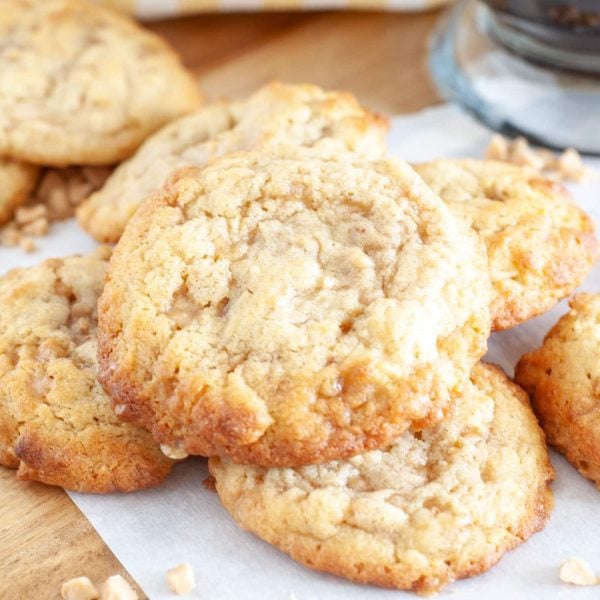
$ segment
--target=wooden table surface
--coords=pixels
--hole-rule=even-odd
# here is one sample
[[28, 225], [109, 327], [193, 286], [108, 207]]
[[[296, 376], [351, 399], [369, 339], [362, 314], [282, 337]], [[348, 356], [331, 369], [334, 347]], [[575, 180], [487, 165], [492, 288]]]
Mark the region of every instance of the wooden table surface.
[[[181, 55], [185, 63], [198, 77], [209, 100], [225, 97], [243, 97], [274, 78], [291, 83], [309, 82], [333, 89], [351, 90], [367, 107], [389, 114], [412, 112], [439, 102], [427, 69], [427, 38], [440, 13], [430, 12], [423, 14], [361, 13], [294, 13], [231, 15], [209, 15], [152, 23], [148, 27], [169, 40]], [[0, 467], [0, 600], [42, 600], [60, 598], [60, 585], [66, 579], [85, 574], [95, 581], [102, 581], [111, 574], [120, 573], [132, 580], [89, 523], [62, 489], [16, 480], [13, 472]]]

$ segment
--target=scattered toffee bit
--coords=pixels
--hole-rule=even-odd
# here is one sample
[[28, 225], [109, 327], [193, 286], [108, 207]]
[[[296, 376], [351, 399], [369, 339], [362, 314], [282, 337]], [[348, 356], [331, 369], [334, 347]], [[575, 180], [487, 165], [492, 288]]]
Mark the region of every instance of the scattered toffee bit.
[[559, 155], [545, 148], [533, 148], [524, 137], [518, 137], [512, 140], [495, 133], [491, 138], [485, 153], [485, 158], [502, 161], [532, 169], [557, 180], [581, 182], [585, 180], [600, 179], [600, 173], [584, 164], [579, 153], [574, 148], [569, 148]]
[[113, 169], [106, 167], [94, 167], [84, 166], [61, 169], [47, 169], [41, 176], [35, 189], [27, 203], [17, 210], [12, 220], [0, 229], [0, 246], [20, 246], [25, 252], [33, 252], [36, 248], [34, 237], [40, 237], [47, 234], [53, 222], [64, 220], [74, 216], [76, 207], [96, 190], [100, 189]]
[[163, 444], [161, 444], [160, 447], [162, 453], [169, 458], [176, 460], [182, 460], [190, 456], [183, 450]]
[[166, 574], [167, 581], [170, 588], [176, 595], [184, 595], [190, 593], [196, 586], [195, 576], [192, 568], [190, 564], [186, 562], [168, 570]]
[[136, 592], [121, 575], [116, 574], [108, 578], [101, 587], [100, 600], [138, 600], [138, 596]]
[[559, 576], [560, 580], [566, 583], [581, 586], [587, 586], [596, 585], [599, 583], [598, 579], [591, 569], [587, 562], [579, 558], [569, 558], [560, 566]]
[[98, 598], [99, 594], [97, 589], [88, 577], [82, 576], [81, 577], [77, 577], [64, 582], [61, 587], [61, 598], [64, 600], [94, 600]]

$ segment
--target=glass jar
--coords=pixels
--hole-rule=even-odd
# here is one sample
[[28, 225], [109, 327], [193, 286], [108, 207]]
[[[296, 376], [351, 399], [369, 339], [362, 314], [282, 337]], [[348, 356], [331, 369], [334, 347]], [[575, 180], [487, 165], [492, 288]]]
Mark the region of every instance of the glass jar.
[[584, 153], [600, 154], [600, 0], [462, 0], [450, 11], [437, 30], [432, 40], [430, 59], [434, 78], [443, 95], [450, 100], [457, 101], [492, 127], [508, 135], [524, 135], [535, 143], [559, 149], [573, 147]]

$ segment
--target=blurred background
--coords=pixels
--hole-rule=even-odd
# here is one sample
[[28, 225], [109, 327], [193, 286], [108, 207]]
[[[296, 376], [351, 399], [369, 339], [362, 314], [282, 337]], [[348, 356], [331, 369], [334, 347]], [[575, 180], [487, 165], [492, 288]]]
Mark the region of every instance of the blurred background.
[[[330, 89], [350, 89], [366, 106], [389, 113], [411, 112], [440, 101], [428, 74], [427, 48], [428, 38], [440, 14], [439, 8], [418, 12], [413, 7], [437, 4], [433, 2], [394, 2], [394, 10], [314, 10], [316, 6], [360, 7], [392, 5], [388, 2], [347, 0], [343, 2], [328, 0], [305, 2], [290, 0], [219, 2], [197, 2], [191, 1], [176, 3], [184, 16], [156, 20], [157, 16], [177, 12], [173, 2], [154, 0], [136, 8], [132, 2], [118, 3], [122, 9], [124, 4], [145, 22], [145, 26], [166, 38], [181, 55], [187, 67], [199, 76], [204, 91], [210, 100], [225, 96], [236, 98], [248, 95], [261, 85], [273, 79], [281, 79], [289, 83], [314, 83]], [[272, 9], [246, 12], [232, 9], [241, 5]], [[402, 3], [413, 8], [409, 13], [400, 9]], [[295, 8], [273, 11], [274, 6]], [[312, 5], [313, 10], [303, 10]]]
[[465, 0], [455, 3], [439, 0], [97, 0], [142, 19], [150, 29], [166, 37], [181, 54], [187, 66], [198, 75], [209, 98], [245, 96], [274, 77], [291, 83], [308, 82], [335, 89], [349, 89], [370, 107], [391, 114], [409, 113], [445, 100], [457, 102], [494, 129], [509, 135], [526, 135], [532, 142], [559, 149], [574, 147], [589, 154], [600, 154], [600, 0]]

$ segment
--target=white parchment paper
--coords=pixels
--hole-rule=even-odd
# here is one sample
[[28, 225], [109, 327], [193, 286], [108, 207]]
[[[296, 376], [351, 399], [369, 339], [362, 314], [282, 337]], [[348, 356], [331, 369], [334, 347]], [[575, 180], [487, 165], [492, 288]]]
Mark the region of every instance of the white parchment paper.
[[[204, 459], [193, 459], [178, 465], [166, 483], [160, 488], [134, 494], [97, 496], [71, 493], [72, 498], [125, 567], [151, 599], [174, 599], [165, 582], [165, 569], [189, 560], [195, 571], [199, 587], [186, 598], [209, 600], [369, 600], [417, 597], [412, 594], [353, 584], [342, 579], [308, 570], [254, 536], [239, 529], [220, 505], [217, 495], [201, 486], [207, 473]], [[569, 556], [585, 557], [600, 574], [600, 491], [582, 477], [560, 456], [553, 453], [552, 459], [558, 473], [554, 487], [556, 506], [549, 526], [525, 544], [505, 556], [497, 566], [484, 575], [450, 585], [440, 596], [465, 600], [546, 599], [600, 599], [600, 587], [576, 589], [558, 581], [558, 566]], [[456, 108], [447, 106], [394, 119], [390, 140], [391, 153], [407, 160], [418, 161], [443, 156], [481, 156], [490, 132]], [[564, 302], [549, 313], [507, 332], [493, 334], [487, 359], [503, 366], [509, 374], [520, 354], [537, 346], [549, 328], [565, 310]], [[96, 245], [71, 221], [56, 227], [52, 235], [42, 240], [40, 252], [27, 256], [20, 250], [0, 248], [0, 274], [13, 267], [33, 264], [47, 257], [89, 251]], [[600, 223], [600, 182], [592, 182], [571, 187], [577, 202]], [[600, 267], [597, 267], [581, 288], [600, 291]]]

